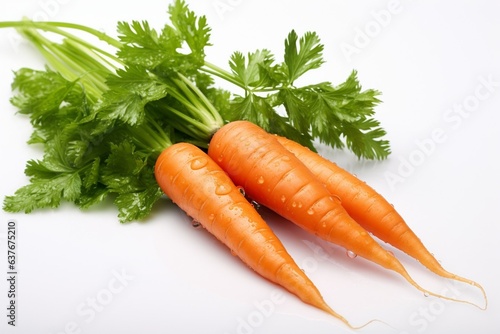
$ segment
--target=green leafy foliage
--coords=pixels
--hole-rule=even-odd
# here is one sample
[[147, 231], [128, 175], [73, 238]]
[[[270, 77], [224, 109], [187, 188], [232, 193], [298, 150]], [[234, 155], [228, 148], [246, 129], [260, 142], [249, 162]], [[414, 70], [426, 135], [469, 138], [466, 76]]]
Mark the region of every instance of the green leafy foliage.
[[[153, 105], [161, 107], [149, 109], [163, 114], [179, 131], [183, 131], [195, 141], [208, 141], [215, 131], [223, 125], [223, 121], [213, 104], [224, 105], [219, 99], [224, 95], [213, 91], [218, 90], [212, 87], [213, 79], [199, 70], [205, 64], [205, 48], [209, 45], [210, 29], [207, 25], [205, 17], [197, 17], [194, 12], [190, 11], [184, 1], [178, 0], [169, 6], [170, 24], [166, 24], [159, 33], [146, 22], [119, 23], [118, 28], [120, 41], [123, 45], [117, 53], [125, 66], [107, 81], [109, 88], [104, 97], [104, 112], [110, 119], [119, 119], [133, 125], [143, 122], [145, 105], [151, 102], [161, 100]], [[216, 97], [219, 101], [211, 99]]]
[[[14, 195], [5, 197], [3, 209], [10, 212], [30, 212], [37, 209], [58, 207], [63, 201], [72, 202], [81, 208], [86, 209], [101, 202], [110, 195], [115, 197], [114, 202], [119, 211], [119, 219], [123, 222], [142, 219], [148, 215], [154, 204], [161, 197], [161, 192], [154, 178], [153, 169], [155, 159], [153, 152], [157, 152], [156, 147], [164, 147], [170, 143], [168, 135], [158, 144], [161, 128], [141, 127], [141, 133], [153, 132], [156, 137], [151, 139], [152, 135], [146, 136], [147, 141], [142, 143], [141, 149], [136, 149], [134, 142], [140, 141], [140, 136], [131, 136], [126, 120], [117, 118], [112, 121], [105, 121], [108, 117], [101, 105], [93, 105], [88, 99], [83, 86], [77, 82], [70, 82], [52, 70], [40, 71], [21, 69], [15, 73], [13, 87], [17, 90], [11, 102], [19, 108], [20, 112], [30, 117], [34, 130], [30, 143], [43, 145], [44, 152], [43, 159], [28, 161], [25, 173], [30, 178], [30, 183], [16, 191]], [[136, 76], [136, 84], [140, 86], [140, 76]], [[125, 81], [122, 87], [132, 89], [132, 83], [128, 87]], [[143, 95], [149, 90], [144, 87]], [[36, 82], [45, 84], [40, 87]]]
[[123, 221], [128, 221], [141, 219], [147, 216], [151, 210], [155, 202], [161, 197], [162, 193], [158, 185], [155, 180], [153, 171], [154, 165], [154, 159], [150, 159], [149, 155], [137, 150], [135, 146], [129, 141], [124, 141], [119, 144], [112, 144], [110, 148], [110, 153], [102, 170], [102, 182], [111, 193], [116, 193], [117, 196], [114, 202], [119, 210], [119, 219]]
[[69, 121], [74, 122], [87, 116], [90, 112], [88, 106], [84, 89], [78, 82], [65, 80], [60, 74], [49, 69], [43, 71], [39, 71], [26, 68], [16, 71], [12, 87], [18, 93], [11, 99], [11, 103], [16, 106], [21, 114], [29, 115], [31, 122], [35, 129], [39, 129], [38, 137], [43, 138], [43, 134], [55, 133], [54, 129], [59, 129]]
[[324, 62], [322, 56], [323, 46], [315, 33], [307, 33], [299, 39], [293, 30], [285, 40], [284, 62], [276, 63], [272, 54], [267, 50], [258, 50], [245, 56], [238, 51], [233, 54], [229, 63], [232, 80], [244, 89], [245, 95], [234, 97], [228, 110], [221, 111], [227, 120], [245, 119], [255, 123], [267, 130], [295, 140], [314, 150], [313, 140], [316, 139], [335, 148], [342, 148], [346, 146], [360, 158], [375, 159], [384, 159], [390, 152], [388, 141], [382, 139], [386, 133], [374, 118], [374, 107], [380, 102], [378, 98], [379, 92], [372, 90], [362, 90], [355, 70], [342, 84], [335, 86], [328, 82], [297, 87], [294, 83], [308, 71], [319, 68]]
[[131, 66], [124, 70], [117, 70], [116, 74], [110, 75], [106, 82], [109, 88], [104, 94], [98, 106], [99, 112], [99, 118], [106, 120], [117, 120], [130, 125], [135, 125], [143, 123], [145, 118], [145, 106], [148, 102], [159, 100], [167, 95], [167, 86], [157, 80], [151, 78], [148, 74], [145, 69], [137, 66]]
[[[210, 30], [205, 17], [195, 15], [183, 0], [174, 0], [168, 9], [170, 21], [157, 31], [146, 21], [119, 22], [117, 26], [118, 40], [88, 27], [54, 22], [41, 23], [24, 21], [15, 26], [42, 52], [50, 65], [41, 71], [24, 68], [16, 71], [12, 87], [15, 93], [10, 102], [31, 120], [33, 131], [28, 143], [43, 146], [43, 159], [28, 161], [25, 173], [31, 182], [4, 199], [4, 210], [14, 212], [57, 207], [63, 202], [72, 202], [85, 210], [111, 197], [118, 210], [118, 219], [123, 222], [146, 218], [162, 194], [154, 175], [155, 160], [161, 151], [173, 142], [188, 141], [206, 148], [213, 133], [226, 122], [241, 119], [252, 121], [270, 132], [290, 138], [314, 150], [314, 142], [319, 141], [336, 148], [348, 148], [359, 158], [384, 159], [390, 152], [388, 141], [383, 139], [385, 132], [374, 118], [374, 108], [379, 102], [377, 90], [362, 90], [355, 70], [343, 83], [336, 85], [326, 82], [304, 84], [307, 73], [323, 66], [323, 47], [316, 33], [308, 32], [300, 37], [292, 30], [285, 39], [283, 61], [278, 62], [268, 48], [246, 53], [234, 52], [230, 58], [228, 72], [206, 61], [206, 49], [210, 44]], [[116, 47], [116, 57], [60, 29], [67, 26], [90, 33]], [[224, 80], [238, 87], [237, 94], [215, 86], [216, 78]], [[38, 30], [59, 34], [64, 38], [60, 43], [44, 38]]]
[[319, 68], [324, 62], [322, 58], [323, 45], [320, 44], [320, 40], [316, 33], [312, 32], [308, 32], [301, 38], [297, 46], [297, 41], [298, 37], [295, 31], [292, 30], [289, 34], [285, 42], [284, 64], [286, 65], [288, 82], [291, 84], [297, 79], [309, 70]]
[[191, 52], [189, 56], [189, 61], [196, 66], [200, 67], [204, 65], [205, 55], [205, 47], [209, 45], [210, 29], [207, 24], [206, 16], [198, 16], [188, 8], [187, 4], [183, 1], [176, 1], [169, 6], [170, 20], [178, 33], [188, 46]]

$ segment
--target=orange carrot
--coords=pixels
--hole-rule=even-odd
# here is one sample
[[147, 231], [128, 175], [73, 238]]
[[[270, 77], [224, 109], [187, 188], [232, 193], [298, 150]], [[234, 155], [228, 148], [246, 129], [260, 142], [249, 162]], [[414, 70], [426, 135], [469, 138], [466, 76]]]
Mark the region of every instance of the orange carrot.
[[421, 287], [412, 279], [403, 266], [394, 255], [386, 250], [373, 239], [370, 234], [348, 215], [338, 199], [330, 194], [323, 184], [317, 180], [307, 167], [294, 155], [278, 142], [276, 136], [271, 135], [259, 127], [247, 121], [234, 121], [224, 126], [215, 133], [210, 143], [208, 153], [229, 175], [235, 184], [242, 186], [248, 196], [304, 229], [323, 239], [341, 246], [369, 260], [401, 275], [412, 285], [426, 294], [452, 300], [454, 299], [431, 292]]
[[477, 287], [481, 290], [486, 303], [483, 309], [487, 308], [487, 299], [485, 291], [481, 285], [469, 279], [464, 278], [445, 270], [433, 255], [424, 245], [407, 224], [401, 216], [387, 200], [370, 186], [336, 164], [324, 158], [305, 147], [289, 139], [277, 136], [277, 140], [287, 149], [295, 155], [316, 177], [320, 182], [324, 184], [330, 193], [340, 198], [342, 205], [348, 213], [354, 219], [363, 227], [379, 238], [416, 259], [433, 272], [443, 277], [467, 283]]
[[179, 143], [171, 146], [163, 151], [157, 160], [155, 167], [155, 176], [159, 185], [167, 196], [190, 216], [223, 243], [248, 266], [261, 275], [271, 281], [282, 286], [297, 296], [303, 301], [320, 309], [340, 319], [350, 327], [355, 328], [343, 317], [331, 309], [326, 303], [315, 286], [293, 260], [277, 237], [223, 170], [205, 153], [193, 145], [185, 143]]

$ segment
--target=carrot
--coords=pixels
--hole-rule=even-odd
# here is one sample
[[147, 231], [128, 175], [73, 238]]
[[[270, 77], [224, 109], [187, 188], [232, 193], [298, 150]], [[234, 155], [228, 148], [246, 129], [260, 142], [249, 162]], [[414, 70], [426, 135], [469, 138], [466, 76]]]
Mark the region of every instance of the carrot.
[[471, 280], [446, 271], [438, 261], [411, 229], [394, 207], [385, 198], [364, 182], [352, 174], [330, 161], [313, 152], [309, 149], [293, 141], [283, 137], [277, 136], [277, 140], [287, 149], [295, 155], [301, 162], [307, 166], [320, 182], [324, 184], [330, 193], [340, 198], [342, 205], [351, 217], [357, 221], [360, 225], [382, 240], [413, 257], [434, 273], [446, 278], [464, 282], [480, 289], [485, 300], [484, 310], [487, 308], [487, 299], [485, 291], [481, 285]]
[[194, 145], [186, 143], [177, 143], [164, 150], [157, 159], [155, 166], [155, 177], [162, 190], [167, 196], [190, 216], [223, 243], [248, 266], [263, 277], [285, 288], [303, 301], [336, 317], [352, 328], [355, 328], [345, 318], [334, 311], [327, 305], [317, 288], [297, 265], [274, 233], [223, 170], [205, 153]]
[[251, 122], [243, 121], [235, 121], [225, 125], [215, 133], [210, 142], [208, 153], [228, 174], [236, 185], [242, 186], [249, 197], [279, 214], [309, 232], [325, 240], [343, 247], [362, 257], [397, 273], [406, 279], [413, 286], [427, 295], [431, 295], [455, 301], [455, 299], [440, 295], [424, 289], [414, 281], [396, 257], [385, 249], [345, 211], [337, 197], [331, 195], [322, 183], [318, 181], [308, 168], [294, 155], [278, 142], [277, 138]]

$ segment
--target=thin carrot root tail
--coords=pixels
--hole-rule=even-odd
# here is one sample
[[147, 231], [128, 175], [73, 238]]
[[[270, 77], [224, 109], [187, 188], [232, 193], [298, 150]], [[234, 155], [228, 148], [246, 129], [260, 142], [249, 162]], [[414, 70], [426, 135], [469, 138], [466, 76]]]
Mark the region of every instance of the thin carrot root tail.
[[420, 291], [424, 293], [425, 296], [432, 296], [451, 301], [456, 302], [468, 304], [476, 307], [482, 310], [485, 310], [487, 306], [487, 297], [485, 291], [482, 286], [475, 282], [468, 279], [463, 278], [459, 276], [452, 274], [448, 278], [453, 279], [467, 283], [471, 285], [479, 288], [483, 294], [486, 304], [484, 307], [481, 307], [477, 304], [470, 301], [450, 297], [433, 292], [426, 289], [422, 287], [417, 283], [405, 272], [403, 275], [407, 281]]
[[325, 305], [325, 307], [322, 307], [323, 310], [340, 320], [351, 329], [356, 330], [362, 329], [370, 324], [375, 322], [379, 322], [384, 324], [390, 327], [393, 327], [378, 319], [373, 319], [361, 325], [357, 326], [352, 325], [346, 318], [339, 314], [329, 307], [330, 306]]
[[485, 303], [483, 307], [471, 302], [469, 302], [470, 304], [475, 306], [482, 310], [486, 310], [488, 306], [488, 299], [484, 288], [478, 283], [472, 280], [453, 274], [450, 273], [450, 277], [448, 278], [458, 281], [463, 282], [479, 289], [483, 296], [484, 301]]
[[372, 323], [377, 322], [381, 323], [395, 330], [397, 330], [398, 329], [381, 320], [377, 319], [373, 319], [360, 326], [353, 327], [351, 326], [352, 329], [357, 330], [361, 329]]

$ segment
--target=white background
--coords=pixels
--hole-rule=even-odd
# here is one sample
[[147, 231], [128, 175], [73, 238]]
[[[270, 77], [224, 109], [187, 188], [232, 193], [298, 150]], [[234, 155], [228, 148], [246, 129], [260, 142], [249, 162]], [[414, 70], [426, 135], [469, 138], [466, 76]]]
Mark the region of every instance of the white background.
[[[485, 312], [471, 306], [424, 296], [399, 277], [360, 259], [349, 259], [343, 250], [318, 240], [264, 210], [263, 214], [290, 252], [322, 292], [328, 304], [356, 325], [377, 317], [395, 328], [373, 323], [359, 332], [368, 333], [496, 333], [500, 332], [499, 306], [500, 220], [498, 212], [500, 196], [499, 156], [500, 56], [500, 4], [495, 1], [336, 1], [190, 0], [191, 9], [208, 17], [214, 46], [208, 51], [208, 60], [225, 68], [231, 52], [269, 48], [281, 61], [283, 40], [292, 28], [300, 34], [310, 30], [317, 31], [325, 45], [325, 66], [309, 76], [310, 82], [328, 80], [339, 84], [356, 68], [363, 87], [381, 90], [383, 103], [375, 109], [393, 147], [390, 158], [381, 162], [359, 161], [349, 153], [320, 148], [320, 152], [355, 173], [388, 198], [447, 269], [480, 282], [488, 293], [489, 307]], [[350, 333], [341, 322], [305, 304], [247, 269], [206, 231], [193, 228], [187, 216], [167, 201], [159, 204], [148, 221], [119, 225], [114, 208], [105, 205], [85, 213], [69, 205], [30, 214], [0, 213], [0, 319], [0, 333], [327, 333]], [[0, 149], [2, 153], [0, 193], [2, 200], [28, 181], [23, 173], [26, 160], [41, 157], [39, 149], [25, 144], [31, 131], [29, 122], [10, 105], [12, 71], [22, 67], [42, 68], [43, 60], [28, 44], [19, 40], [13, 30], [0, 30]], [[167, 1], [151, 0], [124, 2], [97, 0], [7, 0], [0, 3], [0, 21], [15, 20], [25, 16], [40, 20], [69, 21], [89, 25], [114, 35], [117, 20], [146, 20], [159, 29], [166, 20]], [[7, 325], [7, 295], [5, 231], [9, 218], [18, 221], [18, 303], [16, 328]], [[438, 292], [482, 303], [479, 292], [462, 284], [455, 285], [435, 277], [403, 254], [395, 252], [418, 282]]]

